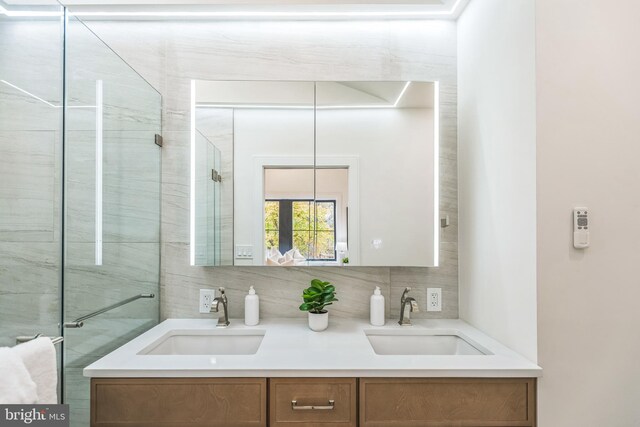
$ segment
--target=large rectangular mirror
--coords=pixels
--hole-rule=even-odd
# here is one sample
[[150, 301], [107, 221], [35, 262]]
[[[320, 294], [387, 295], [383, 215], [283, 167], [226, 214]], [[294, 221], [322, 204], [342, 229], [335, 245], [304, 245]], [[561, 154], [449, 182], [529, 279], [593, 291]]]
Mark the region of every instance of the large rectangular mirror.
[[191, 265], [216, 266], [228, 265], [309, 266], [438, 266], [438, 171], [439, 99], [437, 82], [295, 82], [273, 81], [192, 81], [191, 194]]

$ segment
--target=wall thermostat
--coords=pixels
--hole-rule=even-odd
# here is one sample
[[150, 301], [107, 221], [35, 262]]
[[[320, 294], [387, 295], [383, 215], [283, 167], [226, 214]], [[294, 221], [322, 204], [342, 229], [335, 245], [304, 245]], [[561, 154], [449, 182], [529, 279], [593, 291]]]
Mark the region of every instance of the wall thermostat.
[[579, 249], [583, 249], [589, 247], [589, 221], [588, 216], [589, 212], [586, 207], [577, 207], [573, 209], [573, 242], [574, 248]]

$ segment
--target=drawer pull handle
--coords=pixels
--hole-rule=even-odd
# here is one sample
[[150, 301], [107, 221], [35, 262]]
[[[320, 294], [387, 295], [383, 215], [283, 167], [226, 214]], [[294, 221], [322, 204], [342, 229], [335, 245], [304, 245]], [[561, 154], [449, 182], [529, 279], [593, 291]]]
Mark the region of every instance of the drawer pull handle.
[[335, 406], [335, 400], [329, 400], [328, 402], [329, 404], [325, 406], [320, 405], [316, 405], [298, 406], [296, 399], [291, 401], [292, 410], [333, 410]]

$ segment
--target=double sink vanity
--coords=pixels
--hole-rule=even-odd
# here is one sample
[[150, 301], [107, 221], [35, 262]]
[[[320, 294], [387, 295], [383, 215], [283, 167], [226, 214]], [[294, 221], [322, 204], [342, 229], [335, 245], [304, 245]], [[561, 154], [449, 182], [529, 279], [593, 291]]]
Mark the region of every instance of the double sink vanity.
[[241, 320], [232, 320], [227, 328], [219, 328], [215, 319], [169, 319], [85, 368], [84, 375], [91, 378], [92, 426], [287, 426], [535, 426], [535, 378], [542, 374], [539, 367], [461, 320], [412, 320], [412, 327], [404, 327], [390, 320], [382, 327], [373, 327], [360, 319], [332, 319], [328, 330], [319, 334], [309, 330], [304, 319], [269, 319], [254, 327], [245, 326]]
[[[457, 213], [457, 194], [440, 185], [440, 159], [455, 153], [455, 102], [451, 102], [452, 87], [437, 81], [191, 81], [191, 193], [190, 265], [202, 267], [239, 266], [269, 267], [269, 277], [288, 278], [288, 267], [330, 267], [342, 297], [349, 294], [349, 277], [365, 278], [355, 267], [444, 267], [441, 284], [457, 291], [456, 267], [440, 259], [440, 242], [457, 242], [456, 229], [445, 231], [448, 215]], [[332, 318], [326, 332], [311, 332], [305, 318], [265, 319], [257, 326], [245, 326], [241, 320], [229, 319], [225, 294], [211, 301], [211, 311], [225, 310], [221, 319], [168, 319], [84, 369], [84, 375], [91, 378], [91, 426], [184, 427], [188, 426], [249, 427], [426, 427], [437, 426], [532, 427], [536, 425], [536, 380], [542, 369], [461, 320], [429, 320], [409, 318], [417, 302], [404, 291], [399, 318], [377, 328], [360, 319]], [[441, 310], [441, 288], [434, 288], [437, 310]], [[445, 165], [444, 181], [456, 182], [446, 174], [456, 169]], [[440, 210], [440, 193], [450, 203]]]

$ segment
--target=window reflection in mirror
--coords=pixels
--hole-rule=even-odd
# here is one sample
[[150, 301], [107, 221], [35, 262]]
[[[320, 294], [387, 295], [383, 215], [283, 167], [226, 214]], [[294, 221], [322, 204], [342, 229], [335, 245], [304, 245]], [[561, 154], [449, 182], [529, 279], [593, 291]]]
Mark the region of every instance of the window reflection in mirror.
[[317, 169], [315, 176], [316, 181], [315, 202], [312, 194], [304, 191], [314, 180], [313, 169], [289, 168], [265, 168], [265, 207], [264, 218], [266, 265], [294, 266], [299, 265], [335, 265], [338, 261], [336, 247], [338, 241], [344, 242], [348, 240], [347, 216], [348, 204], [348, 170], [344, 168], [333, 168]]

